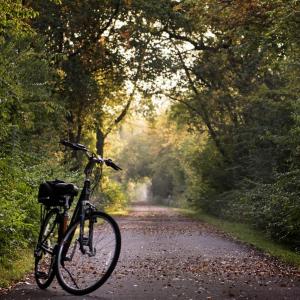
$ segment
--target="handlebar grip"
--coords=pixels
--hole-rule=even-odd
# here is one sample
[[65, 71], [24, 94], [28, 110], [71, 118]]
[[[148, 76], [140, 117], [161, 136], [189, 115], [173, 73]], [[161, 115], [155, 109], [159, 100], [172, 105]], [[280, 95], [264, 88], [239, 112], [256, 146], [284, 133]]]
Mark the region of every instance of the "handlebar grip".
[[65, 140], [61, 140], [60, 143], [65, 146], [69, 147], [74, 150], [78, 150], [87, 151], [87, 149], [84, 145], [70, 142]]
[[60, 142], [59, 143], [65, 146], [72, 147], [73, 147], [73, 144], [72, 143], [65, 140], [60, 140]]
[[112, 168], [117, 171], [122, 170], [122, 168], [118, 166], [110, 159], [106, 159], [105, 162], [106, 165], [111, 167]]

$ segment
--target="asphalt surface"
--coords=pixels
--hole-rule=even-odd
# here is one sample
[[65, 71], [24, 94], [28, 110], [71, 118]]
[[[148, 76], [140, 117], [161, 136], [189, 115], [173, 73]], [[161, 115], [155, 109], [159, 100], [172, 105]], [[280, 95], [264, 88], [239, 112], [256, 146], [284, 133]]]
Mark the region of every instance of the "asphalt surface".
[[297, 270], [283, 264], [251, 248], [233, 240], [225, 234], [207, 224], [192, 220], [180, 215], [174, 209], [140, 204], [134, 206], [129, 216], [116, 219], [121, 227], [122, 241], [122, 249], [119, 262], [113, 274], [105, 284], [96, 291], [87, 296], [72, 296], [62, 290], [56, 281], [46, 290], [40, 290], [34, 282], [32, 274], [28, 276], [24, 282], [18, 284], [7, 293], [0, 295], [0, 299], [10, 300], [15, 299], [45, 299], [66, 300], [70, 299], [127, 300], [149, 299], [153, 300], [182, 299], [280, 299], [300, 299], [300, 274]]

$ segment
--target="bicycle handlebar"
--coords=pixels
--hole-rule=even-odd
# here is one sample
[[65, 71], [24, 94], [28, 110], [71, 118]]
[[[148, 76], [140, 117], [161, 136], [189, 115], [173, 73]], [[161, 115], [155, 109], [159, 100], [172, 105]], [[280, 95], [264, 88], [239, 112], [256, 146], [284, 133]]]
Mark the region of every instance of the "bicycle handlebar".
[[111, 159], [105, 159], [104, 161], [106, 165], [111, 167], [112, 168], [117, 171], [122, 170], [122, 168], [121, 168], [114, 163]]
[[83, 144], [73, 143], [65, 140], [61, 140], [60, 143], [65, 146], [72, 148], [74, 150], [88, 151], [88, 148], [87, 150], [86, 146], [82, 145]]
[[75, 143], [70, 142], [65, 140], [61, 140], [59, 143], [67, 147], [70, 147], [72, 150], [79, 151], [77, 150], [86, 152], [89, 158], [89, 159], [93, 159], [95, 162], [99, 163], [103, 163], [103, 162], [108, 166], [112, 168], [117, 171], [122, 170], [122, 168], [121, 168], [114, 163], [111, 159], [104, 159], [102, 158], [98, 155], [90, 151], [89, 150], [87, 147], [81, 144]]

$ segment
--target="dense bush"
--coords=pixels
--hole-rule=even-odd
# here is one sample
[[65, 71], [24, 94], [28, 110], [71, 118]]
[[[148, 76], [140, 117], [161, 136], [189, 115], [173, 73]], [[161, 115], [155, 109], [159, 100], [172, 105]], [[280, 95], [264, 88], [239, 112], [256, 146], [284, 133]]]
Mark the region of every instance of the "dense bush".
[[77, 173], [70, 173], [67, 166], [63, 167], [59, 165], [56, 159], [36, 156], [20, 151], [17, 146], [13, 156], [8, 156], [0, 153], [0, 178], [1, 176], [0, 186], [0, 256], [9, 256], [16, 254], [16, 250], [21, 247], [32, 247], [36, 241], [39, 229], [40, 215], [40, 206], [37, 200], [37, 195], [39, 184], [45, 180], [49, 180], [57, 178], [76, 183], [81, 176]]
[[97, 196], [97, 194], [92, 198], [95, 198], [94, 202], [99, 208], [115, 212], [121, 211], [125, 209], [128, 203], [128, 198], [126, 192], [126, 188], [120, 183], [116, 181], [112, 180], [107, 177], [104, 177], [102, 181], [102, 186], [103, 192], [99, 193]]
[[37, 185], [38, 178], [33, 178], [29, 179], [30, 172], [26, 168], [20, 161], [15, 161], [12, 159], [2, 159], [0, 161], [0, 175], [2, 179], [0, 183], [0, 217], [0, 256], [15, 253], [15, 250], [22, 246], [27, 246], [33, 243], [37, 234], [39, 215], [39, 207], [36, 198]]
[[[264, 231], [275, 240], [290, 244], [294, 247], [299, 248], [300, 242], [300, 184], [300, 174], [297, 161], [292, 154], [298, 152], [286, 138], [284, 148], [275, 142], [267, 144], [269, 149], [265, 149], [266, 143], [263, 144], [264, 148], [254, 147], [255, 152], [248, 151], [247, 156], [234, 160], [230, 164], [222, 162], [220, 155], [212, 145], [207, 144], [205, 148], [194, 152], [194, 159], [190, 161], [189, 167], [192, 175], [187, 178], [187, 188], [186, 196], [193, 207], [201, 209], [213, 215], [231, 220], [250, 224], [254, 227]], [[260, 163], [261, 156], [265, 156], [264, 150], [270, 154], [265, 157], [264, 164]], [[280, 143], [283, 139], [277, 138]], [[287, 153], [285, 159], [283, 153]], [[290, 147], [289, 151], [285, 150]]]

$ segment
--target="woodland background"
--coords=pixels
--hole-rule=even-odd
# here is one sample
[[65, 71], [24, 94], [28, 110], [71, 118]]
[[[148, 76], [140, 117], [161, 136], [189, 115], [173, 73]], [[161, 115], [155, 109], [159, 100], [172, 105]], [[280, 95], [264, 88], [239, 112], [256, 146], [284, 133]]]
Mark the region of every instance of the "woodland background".
[[103, 199], [97, 205], [112, 210], [120, 210], [126, 206], [140, 184], [145, 184], [153, 202], [200, 210], [218, 217], [245, 223], [264, 232], [273, 239], [297, 251], [300, 246], [300, 125], [299, 76], [299, 1], [293, 0], [181, 0], [126, 0], [90, 0], [86, 1], [64, 0], [5, 0], [0, 3], [0, 264], [8, 268], [13, 260], [23, 255], [20, 249], [32, 248], [39, 229], [39, 205], [36, 197], [39, 184], [44, 180], [58, 178], [77, 183], [81, 181], [84, 158], [60, 147], [57, 142], [62, 138], [87, 145], [101, 155], [113, 157], [125, 171], [118, 174], [100, 168], [96, 173], [95, 199]]

